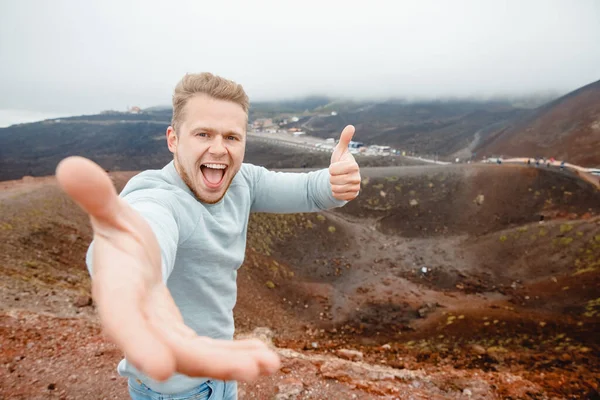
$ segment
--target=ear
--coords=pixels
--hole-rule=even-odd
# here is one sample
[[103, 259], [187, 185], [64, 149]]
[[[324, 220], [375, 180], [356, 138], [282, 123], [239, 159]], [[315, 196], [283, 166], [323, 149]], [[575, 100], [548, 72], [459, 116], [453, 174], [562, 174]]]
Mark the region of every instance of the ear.
[[166, 134], [167, 142], [169, 151], [174, 154], [176, 151], [178, 139], [177, 135], [173, 127], [171, 126], [170, 125], [167, 129]]

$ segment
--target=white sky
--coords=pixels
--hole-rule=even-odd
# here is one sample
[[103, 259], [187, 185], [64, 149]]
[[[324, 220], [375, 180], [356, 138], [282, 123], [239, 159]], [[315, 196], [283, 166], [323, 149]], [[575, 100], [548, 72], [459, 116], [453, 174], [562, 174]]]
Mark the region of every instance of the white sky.
[[550, 90], [566, 92], [600, 79], [600, 0], [538, 1], [531, 0], [413, 1], [349, 1], [310, 0], [294, 1], [137, 1], [115, 0], [85, 1], [5, 0], [0, 3], [0, 109], [29, 110], [41, 113], [83, 113], [134, 106], [169, 105], [173, 87], [185, 72], [210, 71], [242, 83], [253, 101], [311, 94], [360, 97], [392, 96], [397, 97], [478, 96], [523, 94]]

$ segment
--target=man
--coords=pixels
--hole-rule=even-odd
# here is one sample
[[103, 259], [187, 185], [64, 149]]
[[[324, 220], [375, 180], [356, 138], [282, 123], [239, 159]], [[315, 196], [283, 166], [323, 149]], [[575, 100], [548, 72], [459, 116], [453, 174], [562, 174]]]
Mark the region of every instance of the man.
[[248, 117], [248, 98], [240, 84], [204, 72], [185, 76], [176, 86], [173, 98], [173, 120], [166, 133], [168, 147], [174, 156], [173, 161], [160, 170], [145, 171], [132, 178], [118, 196], [107, 174], [94, 162], [78, 157], [65, 158], [57, 168], [58, 183], [90, 216], [94, 237], [86, 258], [92, 281], [92, 291], [104, 331], [124, 352], [125, 358], [118, 366], [119, 373], [129, 378], [129, 391], [132, 399], [185, 398], [236, 399], [236, 380], [252, 380], [262, 374], [272, 374], [279, 369], [279, 358], [259, 340], [233, 341], [234, 328], [233, 311], [236, 299], [236, 276], [245, 254], [247, 225], [250, 212], [292, 213], [317, 211], [341, 206], [358, 196], [361, 178], [358, 165], [347, 149], [355, 130], [351, 125], [344, 128], [328, 169], [303, 173], [278, 173], [243, 163]]

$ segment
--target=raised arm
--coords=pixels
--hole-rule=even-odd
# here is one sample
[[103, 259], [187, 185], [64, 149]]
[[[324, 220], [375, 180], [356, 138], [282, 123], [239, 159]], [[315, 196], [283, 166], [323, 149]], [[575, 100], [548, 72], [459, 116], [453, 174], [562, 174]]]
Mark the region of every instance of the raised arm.
[[[137, 211], [118, 196], [109, 178], [102, 169], [91, 161], [80, 157], [71, 157], [62, 161], [57, 168], [57, 180], [62, 189], [89, 214], [94, 232], [94, 246], [91, 256], [93, 263], [92, 292], [103, 329], [109, 338], [117, 344], [136, 368], [155, 380], [165, 380], [175, 372], [193, 376], [208, 377], [225, 380], [252, 380], [261, 374], [271, 374], [279, 368], [279, 358], [261, 342], [251, 340], [234, 342], [197, 336], [194, 331], [185, 325], [182, 317], [167, 287], [163, 282], [163, 259], [169, 259], [162, 254], [152, 227], [153, 222], [149, 222]], [[154, 230], [161, 229], [155, 225]]]
[[338, 144], [332, 155], [330, 167], [326, 169], [304, 173], [289, 173], [269, 171], [261, 167], [254, 167], [252, 171], [254, 190], [253, 212], [289, 213], [318, 211], [342, 206], [359, 194], [361, 180], [359, 166], [347, 148], [356, 130], [350, 124], [343, 131]]

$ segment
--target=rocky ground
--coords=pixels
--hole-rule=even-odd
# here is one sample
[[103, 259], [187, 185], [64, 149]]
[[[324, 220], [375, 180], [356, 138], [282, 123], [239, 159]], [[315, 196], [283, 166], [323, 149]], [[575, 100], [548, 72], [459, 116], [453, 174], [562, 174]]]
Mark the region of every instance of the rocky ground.
[[[237, 337], [254, 336], [273, 344], [282, 358], [282, 368], [274, 375], [239, 387], [239, 399], [600, 399], [600, 270], [599, 192], [572, 177], [505, 166], [484, 169], [405, 168], [365, 170], [360, 200], [335, 213], [252, 216], [246, 261], [238, 276], [239, 298], [236, 313]], [[91, 236], [86, 218], [57, 189], [51, 177], [0, 183], [0, 399], [127, 399], [126, 383], [115, 371], [122, 354], [102, 337], [89, 291], [89, 278], [82, 259]], [[115, 186], [121, 187], [131, 173], [114, 173]]]

